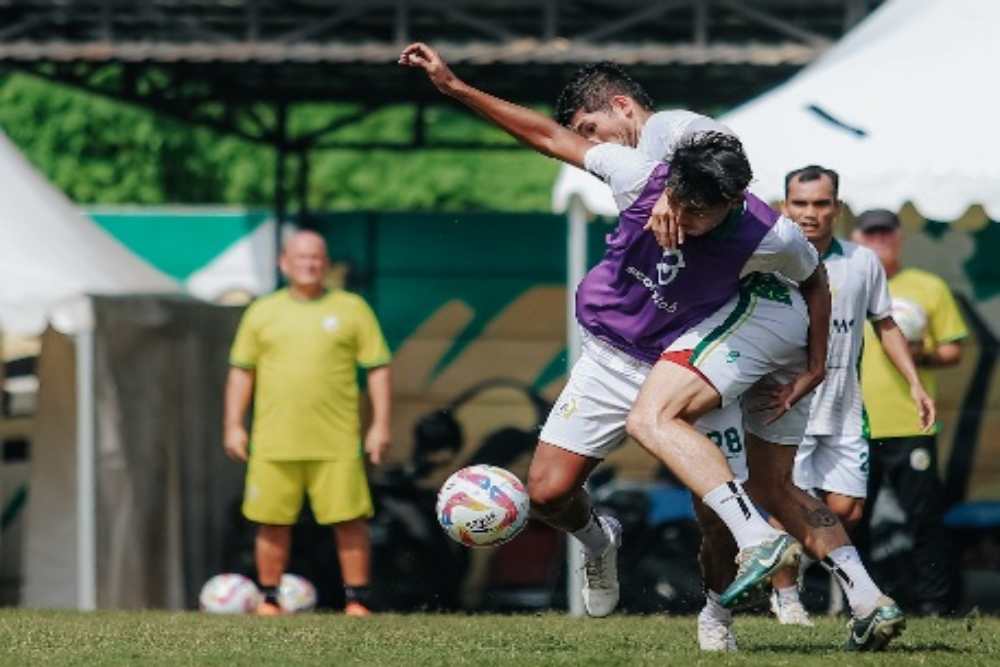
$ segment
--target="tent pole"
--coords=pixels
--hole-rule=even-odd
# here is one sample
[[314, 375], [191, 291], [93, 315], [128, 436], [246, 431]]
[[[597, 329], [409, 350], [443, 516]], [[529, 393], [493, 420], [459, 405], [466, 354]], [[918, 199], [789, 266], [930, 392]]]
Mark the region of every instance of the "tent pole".
[[93, 610], [97, 609], [96, 570], [96, 482], [95, 443], [94, 332], [92, 328], [86, 327], [75, 336], [76, 349], [77, 441], [77, 608], [81, 610]]
[[[571, 200], [568, 211], [567, 270], [566, 307], [567, 353], [567, 372], [580, 357], [581, 341], [580, 329], [576, 326], [575, 309], [575, 301], [576, 289], [586, 273], [587, 257], [587, 228], [588, 212], [581, 198], [575, 195]], [[581, 617], [584, 613], [583, 601], [581, 597], [583, 558], [582, 547], [576, 539], [567, 534], [567, 598], [569, 615]]]

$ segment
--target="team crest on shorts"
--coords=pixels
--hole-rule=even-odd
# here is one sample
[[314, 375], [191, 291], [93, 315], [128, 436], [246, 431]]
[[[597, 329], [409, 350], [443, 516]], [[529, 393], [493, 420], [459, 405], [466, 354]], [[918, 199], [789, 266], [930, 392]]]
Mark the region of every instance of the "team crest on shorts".
[[577, 410], [576, 398], [571, 398], [557, 407], [557, 414], [564, 419], [569, 419]]
[[910, 464], [913, 469], [919, 471], [925, 471], [929, 469], [931, 464], [931, 459], [929, 451], [924, 448], [917, 448], [912, 451], [910, 457]]

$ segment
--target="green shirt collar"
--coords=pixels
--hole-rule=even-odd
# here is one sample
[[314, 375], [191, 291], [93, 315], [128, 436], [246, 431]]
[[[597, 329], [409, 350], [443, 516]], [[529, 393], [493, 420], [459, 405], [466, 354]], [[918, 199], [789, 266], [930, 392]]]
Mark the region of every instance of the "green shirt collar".
[[843, 248], [839, 241], [835, 237], [831, 239], [831, 243], [826, 252], [822, 255], [821, 260], [825, 260], [834, 255], [839, 255], [844, 256]]

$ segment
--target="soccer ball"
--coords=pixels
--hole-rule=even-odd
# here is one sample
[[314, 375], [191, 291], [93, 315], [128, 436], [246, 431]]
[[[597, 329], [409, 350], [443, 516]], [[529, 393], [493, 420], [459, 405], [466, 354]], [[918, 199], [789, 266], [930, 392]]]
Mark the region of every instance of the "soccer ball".
[[243, 575], [230, 573], [216, 575], [207, 581], [200, 592], [199, 599], [200, 609], [209, 613], [230, 614], [253, 613], [262, 601], [262, 596], [253, 581]]
[[927, 314], [923, 307], [914, 301], [903, 298], [892, 298], [892, 317], [908, 342], [922, 342], [928, 322]]
[[310, 611], [316, 606], [317, 598], [316, 590], [312, 583], [303, 577], [285, 572], [282, 576], [279, 588], [279, 603], [284, 611], [293, 613]]
[[448, 478], [438, 493], [436, 510], [439, 523], [451, 538], [467, 546], [474, 547], [495, 546], [511, 540], [523, 529], [529, 514], [529, 498], [523, 485], [517, 477], [503, 468], [487, 465], [475, 465], [458, 470]]

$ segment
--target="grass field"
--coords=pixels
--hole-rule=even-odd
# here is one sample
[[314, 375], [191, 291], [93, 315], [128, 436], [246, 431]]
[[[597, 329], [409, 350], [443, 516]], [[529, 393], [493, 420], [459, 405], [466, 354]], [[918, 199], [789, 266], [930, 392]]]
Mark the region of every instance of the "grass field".
[[612, 617], [605, 619], [574, 619], [558, 614], [506, 616], [383, 615], [361, 620], [327, 613], [278, 618], [227, 617], [190, 613], [143, 612], [83, 613], [1, 610], [0, 615], [0, 665], [74, 664], [83, 665], [185, 664], [206, 665], [280, 664], [285, 665], [601, 665], [788, 665], [799, 667], [814, 665], [1000, 665], [1000, 619], [910, 620], [908, 630], [884, 654], [845, 654], [838, 649], [847, 635], [843, 619], [819, 619], [816, 628], [787, 628], [762, 617], [741, 617], [737, 623], [740, 654], [701, 654], [696, 647], [693, 617]]

